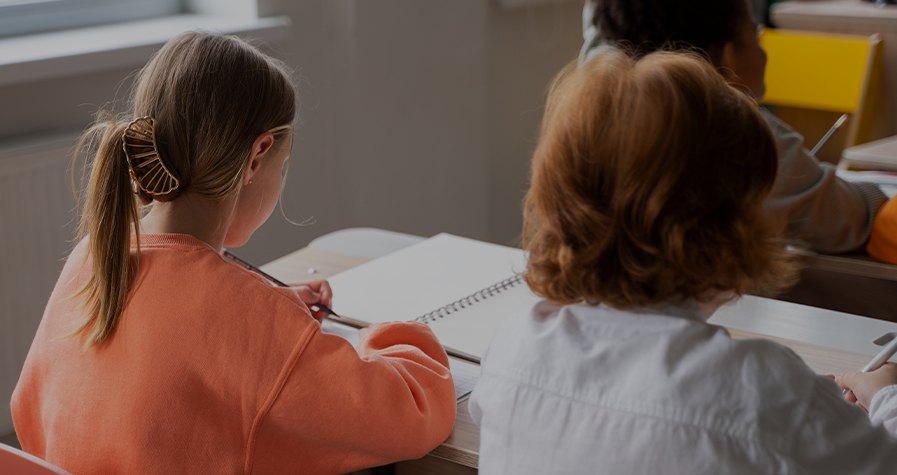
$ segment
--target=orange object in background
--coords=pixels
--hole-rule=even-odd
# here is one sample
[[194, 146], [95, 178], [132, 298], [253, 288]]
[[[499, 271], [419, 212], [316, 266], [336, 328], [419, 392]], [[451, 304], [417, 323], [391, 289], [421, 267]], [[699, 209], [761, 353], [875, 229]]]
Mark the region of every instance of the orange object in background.
[[866, 247], [867, 252], [871, 257], [884, 262], [897, 265], [897, 199], [892, 198], [884, 204], [876, 216], [869, 241]]

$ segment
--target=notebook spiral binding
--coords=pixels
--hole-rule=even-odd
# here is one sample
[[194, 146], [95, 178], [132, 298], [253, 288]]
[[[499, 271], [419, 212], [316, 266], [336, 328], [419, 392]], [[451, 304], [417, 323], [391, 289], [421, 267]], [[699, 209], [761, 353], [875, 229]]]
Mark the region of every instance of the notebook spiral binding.
[[463, 298], [418, 317], [413, 320], [415, 321], [427, 324], [450, 315], [476, 303], [498, 294], [502, 291], [513, 287], [521, 283], [525, 285], [524, 277], [524, 273], [518, 273], [512, 277], [492, 285]]

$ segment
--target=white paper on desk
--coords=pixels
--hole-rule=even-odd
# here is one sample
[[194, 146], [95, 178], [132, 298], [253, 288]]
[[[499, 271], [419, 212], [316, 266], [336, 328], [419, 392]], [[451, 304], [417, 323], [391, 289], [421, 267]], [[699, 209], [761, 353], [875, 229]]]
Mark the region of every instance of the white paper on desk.
[[897, 193], [897, 173], [893, 172], [863, 171], [840, 170], [836, 172], [838, 177], [847, 182], [869, 182], [877, 184], [883, 193], [889, 198], [893, 198]]
[[[450, 369], [453, 379], [456, 395], [456, 399], [459, 403], [469, 397], [480, 375], [480, 366], [449, 357]], [[345, 325], [325, 320], [321, 325], [322, 331], [339, 336], [349, 341], [353, 347], [357, 347], [360, 340], [359, 330]]]
[[[372, 323], [412, 320], [511, 277], [525, 270], [526, 263], [524, 251], [446, 234], [439, 235], [333, 276], [329, 281], [334, 293], [333, 310], [340, 315]], [[517, 308], [528, 305], [538, 300], [525, 285], [517, 285], [483, 301], [431, 323], [431, 327], [443, 345], [478, 357], [482, 355], [500, 322]]]

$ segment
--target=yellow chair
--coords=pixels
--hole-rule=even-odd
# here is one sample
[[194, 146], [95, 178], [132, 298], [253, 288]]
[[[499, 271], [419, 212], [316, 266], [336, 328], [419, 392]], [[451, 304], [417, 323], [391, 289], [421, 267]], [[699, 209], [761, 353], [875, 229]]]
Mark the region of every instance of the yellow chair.
[[817, 33], [798, 31], [765, 29], [758, 38], [768, 57], [765, 79], [767, 88], [763, 103], [773, 105], [851, 114], [847, 124], [845, 147], [869, 142], [878, 100], [882, 65], [882, 45], [879, 35], [874, 34], [868, 37]]

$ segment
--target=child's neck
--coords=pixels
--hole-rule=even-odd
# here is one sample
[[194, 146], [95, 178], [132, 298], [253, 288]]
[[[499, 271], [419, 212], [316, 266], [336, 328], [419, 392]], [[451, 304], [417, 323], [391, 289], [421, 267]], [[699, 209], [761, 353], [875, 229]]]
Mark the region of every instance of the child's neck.
[[231, 221], [234, 207], [231, 199], [227, 199], [214, 201], [205, 199], [192, 194], [185, 194], [170, 202], [154, 202], [150, 211], [141, 221], [141, 232], [149, 234], [168, 234], [172, 233], [189, 235], [204, 242], [217, 251], [221, 251]]
[[715, 291], [710, 293], [697, 300], [697, 304], [704, 314], [706, 319], [708, 319], [723, 305], [732, 301], [735, 296], [734, 292], [730, 291]]

